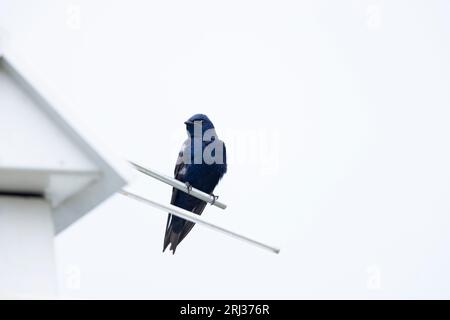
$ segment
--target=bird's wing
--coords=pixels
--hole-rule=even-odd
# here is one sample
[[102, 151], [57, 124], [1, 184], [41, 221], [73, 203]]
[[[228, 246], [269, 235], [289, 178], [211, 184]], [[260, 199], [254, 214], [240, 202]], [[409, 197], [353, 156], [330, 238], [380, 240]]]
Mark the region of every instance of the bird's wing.
[[[195, 224], [195, 223], [188, 221], [187, 220], [180, 235], [179, 242], [181, 242], [191, 230]], [[206, 206], [206, 202], [202, 201], [191, 211], [196, 214], [201, 215]]]
[[[183, 181], [184, 173], [179, 174], [181, 173], [179, 172], [184, 172], [182, 170], [185, 165], [184, 163], [178, 163], [178, 161], [174, 171], [175, 180], [176, 179], [182, 181]], [[169, 203], [174, 204], [178, 194], [179, 190], [175, 188], [173, 188], [172, 193], [171, 202]], [[168, 216], [166, 227], [166, 235], [164, 243], [165, 243], [164, 246], [166, 247], [166, 239], [168, 235], [168, 231], [170, 223], [172, 216], [170, 213]]]
[[[182, 148], [179, 153], [174, 171], [174, 178], [176, 179], [184, 182], [184, 177], [186, 170], [186, 165], [183, 160], [184, 158], [184, 154], [186, 147], [189, 142], [189, 140], [188, 140], [183, 144]], [[164, 240], [164, 249], [167, 247], [170, 242], [170, 238], [172, 233], [171, 227], [171, 223], [172, 215], [169, 213], [168, 215]], [[174, 204], [175, 201], [177, 197], [179, 191], [175, 188], [173, 188], [172, 193], [171, 202], [169, 203]]]
[[[174, 171], [174, 178], [180, 181], [185, 182], [185, 175], [187, 170], [187, 166], [184, 162], [184, 153], [186, 152], [186, 148], [189, 143], [190, 143], [189, 140], [186, 140], [183, 145], [182, 148], [179, 153]], [[174, 202], [178, 193], [178, 189], [174, 188], [173, 187], [171, 202], [171, 204], [174, 204]]]
[[188, 151], [186, 150], [190, 143], [190, 139], [189, 139], [184, 142], [182, 147], [178, 155], [176, 165], [174, 171], [174, 175], [175, 179], [177, 179], [183, 181], [182, 176], [184, 176], [183, 169], [186, 166], [184, 162], [185, 153]]

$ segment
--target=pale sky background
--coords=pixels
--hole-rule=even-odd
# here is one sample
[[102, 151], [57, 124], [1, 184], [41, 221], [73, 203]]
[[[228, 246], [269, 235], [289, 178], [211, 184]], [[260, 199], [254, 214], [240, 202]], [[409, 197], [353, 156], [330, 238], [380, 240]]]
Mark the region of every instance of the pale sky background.
[[[230, 159], [229, 172], [215, 191], [229, 207], [225, 211], [209, 206], [205, 213], [211, 220], [282, 248], [277, 256], [197, 225], [174, 255], [161, 253], [167, 215], [117, 194], [56, 238], [60, 297], [73, 298], [450, 298], [450, 21], [450, 1], [122, 1], [0, 0], [0, 33], [53, 89], [77, 107], [72, 112], [117, 154], [171, 175], [179, 148], [185, 137], [184, 121], [194, 113], [207, 113], [215, 124], [219, 135], [226, 142]], [[130, 188], [153, 199], [169, 203], [171, 188], [143, 177], [132, 184]]]

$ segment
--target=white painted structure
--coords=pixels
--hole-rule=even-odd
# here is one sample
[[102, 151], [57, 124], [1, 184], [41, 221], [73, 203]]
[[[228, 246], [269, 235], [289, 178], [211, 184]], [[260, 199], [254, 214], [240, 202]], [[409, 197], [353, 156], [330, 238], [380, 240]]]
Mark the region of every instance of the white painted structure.
[[97, 205], [122, 188], [129, 180], [131, 171], [127, 164], [110, 156], [74, 119], [73, 115], [67, 115], [68, 109], [63, 101], [47, 88], [44, 82], [33, 75], [30, 68], [11, 51], [4, 46], [0, 50], [0, 297], [41, 297], [54, 296], [56, 292], [53, 241], [54, 236], [71, 225]]

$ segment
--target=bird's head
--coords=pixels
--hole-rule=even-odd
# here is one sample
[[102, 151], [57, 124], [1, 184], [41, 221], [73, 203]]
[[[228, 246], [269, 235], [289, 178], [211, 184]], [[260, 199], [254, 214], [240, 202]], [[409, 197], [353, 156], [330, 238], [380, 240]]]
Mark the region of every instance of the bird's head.
[[210, 119], [205, 115], [203, 114], [195, 114], [186, 121], [185, 122], [188, 133], [191, 137], [193, 137], [197, 134], [201, 134], [203, 135], [207, 130], [214, 129], [214, 126]]

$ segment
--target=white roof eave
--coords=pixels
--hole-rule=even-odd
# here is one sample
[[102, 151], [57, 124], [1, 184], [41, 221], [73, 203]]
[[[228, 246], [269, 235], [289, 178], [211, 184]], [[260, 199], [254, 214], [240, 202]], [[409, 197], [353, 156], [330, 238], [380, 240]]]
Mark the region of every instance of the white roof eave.
[[53, 215], [56, 234], [64, 230], [100, 203], [115, 193], [128, 183], [133, 176], [133, 172], [125, 161], [115, 156], [88, 131], [76, 118], [71, 112], [68, 103], [60, 97], [41, 79], [37, 77], [27, 63], [8, 47], [0, 41], [0, 60], [7, 69], [27, 92], [40, 102], [39, 105], [44, 113], [56, 123], [99, 168], [100, 174], [99, 178], [79, 192], [64, 201], [54, 208]]

